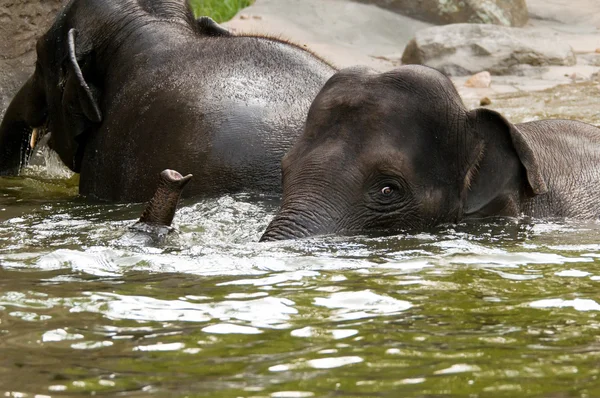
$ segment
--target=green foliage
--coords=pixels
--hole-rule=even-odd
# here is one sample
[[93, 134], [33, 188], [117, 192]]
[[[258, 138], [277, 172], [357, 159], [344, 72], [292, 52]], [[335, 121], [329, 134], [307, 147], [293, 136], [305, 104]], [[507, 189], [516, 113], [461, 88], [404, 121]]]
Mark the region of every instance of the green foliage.
[[230, 20], [239, 10], [252, 4], [255, 0], [189, 0], [196, 16], [209, 16], [219, 23]]

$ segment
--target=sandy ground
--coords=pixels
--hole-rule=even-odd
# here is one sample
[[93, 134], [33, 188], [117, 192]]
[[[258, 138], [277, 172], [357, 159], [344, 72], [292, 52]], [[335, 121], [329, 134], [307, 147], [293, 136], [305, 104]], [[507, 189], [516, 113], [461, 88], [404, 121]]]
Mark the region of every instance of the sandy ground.
[[[365, 65], [378, 70], [388, 70], [398, 66], [405, 46], [412, 38], [415, 32], [431, 25], [370, 5], [355, 3], [349, 0], [256, 0], [255, 4], [243, 10], [232, 20], [224, 25], [237, 33], [259, 33], [284, 38], [305, 46], [340, 68], [356, 65]], [[475, 89], [463, 87], [466, 78], [454, 78], [455, 83], [464, 97], [482, 97], [507, 92], [540, 90], [563, 84], [590, 79], [592, 75], [600, 70], [600, 54], [595, 51], [600, 48], [600, 0], [528, 0], [531, 19], [526, 28], [543, 30], [558, 40], [570, 43], [578, 57], [578, 64], [572, 67], [549, 67], [538, 76], [493, 76], [491, 89]]]
[[224, 25], [238, 33], [260, 33], [288, 39], [298, 44], [305, 45], [319, 55], [341, 68], [358, 64], [367, 65], [379, 70], [389, 69], [399, 64], [404, 48], [416, 31], [432, 25], [403, 16], [371, 5], [367, 5], [345, 0], [257, 0], [253, 5], [243, 10], [231, 21]]

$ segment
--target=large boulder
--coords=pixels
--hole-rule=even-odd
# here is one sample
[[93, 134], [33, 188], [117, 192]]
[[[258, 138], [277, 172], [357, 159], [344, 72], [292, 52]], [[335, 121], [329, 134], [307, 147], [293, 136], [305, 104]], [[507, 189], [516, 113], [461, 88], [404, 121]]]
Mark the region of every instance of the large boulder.
[[408, 0], [358, 0], [364, 2], [374, 4], [387, 8], [407, 16], [438, 25], [461, 23], [478, 23], [520, 27], [525, 25], [528, 20], [528, 8], [525, 0]]
[[548, 31], [503, 27], [479, 24], [456, 24], [428, 28], [417, 32], [414, 38], [407, 46], [402, 57], [403, 64], [420, 64], [434, 67], [449, 75], [469, 75], [486, 70], [494, 74], [523, 74], [535, 67], [558, 66], [571, 66], [576, 64], [576, 56], [571, 46], [548, 35]]
[[2, 117], [7, 106], [20, 87], [27, 79], [33, 71], [36, 57], [35, 50], [36, 39], [43, 34], [50, 26], [58, 10], [64, 1], [58, 0], [2, 0], [0, 4], [0, 118]]

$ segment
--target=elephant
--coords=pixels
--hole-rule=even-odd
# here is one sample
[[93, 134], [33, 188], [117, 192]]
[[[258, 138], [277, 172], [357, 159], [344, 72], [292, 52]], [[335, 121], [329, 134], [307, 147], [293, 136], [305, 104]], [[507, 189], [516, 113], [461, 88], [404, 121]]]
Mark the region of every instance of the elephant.
[[283, 196], [280, 208], [262, 236], [261, 241], [273, 241], [327, 234], [386, 233], [427, 230], [440, 225], [490, 217], [509, 217], [598, 219], [600, 214], [600, 129], [582, 122], [566, 120], [543, 120], [514, 125], [496, 111], [485, 108], [470, 110], [466, 108], [451, 80], [437, 70], [422, 65], [406, 65], [384, 73], [358, 67], [341, 70], [328, 80], [311, 105], [303, 133], [282, 160]]
[[154, 188], [154, 176], [165, 168], [175, 168], [195, 175], [201, 183], [191, 185], [184, 195], [208, 197], [243, 191], [276, 194], [281, 192], [280, 160], [301, 132], [310, 104], [322, 86], [335, 72], [334, 67], [306, 49], [283, 40], [256, 35], [234, 35], [207, 17], [195, 19], [189, 5], [182, 0], [71, 0], [58, 15], [53, 25], [36, 43], [37, 60], [34, 73], [13, 98], [0, 125], [0, 175], [17, 175], [26, 164], [42, 133], [49, 132], [48, 145], [73, 172], [80, 174], [79, 194], [87, 199], [114, 202], [141, 202], [150, 199]]

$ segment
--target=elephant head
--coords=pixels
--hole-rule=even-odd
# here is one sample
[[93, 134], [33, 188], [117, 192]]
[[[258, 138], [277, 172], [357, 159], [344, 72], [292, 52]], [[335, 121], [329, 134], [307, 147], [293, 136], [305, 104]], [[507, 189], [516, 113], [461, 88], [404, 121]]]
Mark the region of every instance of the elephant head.
[[380, 74], [361, 68], [352, 68], [340, 71], [329, 80], [311, 105], [303, 134], [282, 160], [283, 182], [283, 201], [280, 209], [261, 239], [265, 241], [304, 237], [319, 234], [424, 229], [444, 223], [455, 222], [467, 217], [483, 217], [491, 215], [517, 215], [521, 198], [546, 193], [546, 187], [534, 154], [517, 127], [495, 112], [487, 109], [466, 110], [451, 80], [434, 69], [411, 65]]
[[65, 165], [75, 172], [79, 172], [85, 143], [90, 134], [99, 126], [103, 119], [103, 94], [107, 79], [107, 72], [112, 62], [116, 63], [114, 55], [123, 42], [136, 30], [154, 20], [180, 21], [197, 32], [202, 31], [202, 25], [194, 20], [191, 10], [182, 1], [170, 0], [71, 0], [58, 15], [54, 23], [47, 33], [39, 39], [36, 46], [37, 58], [33, 74], [12, 100], [0, 125], [0, 175], [15, 175], [26, 162], [39, 131], [50, 131], [49, 147], [56, 151]]

